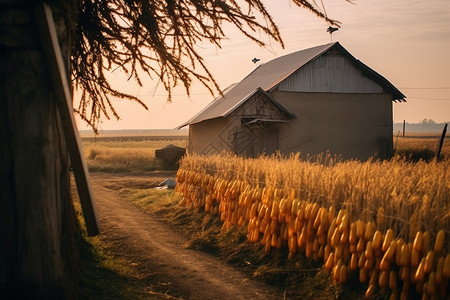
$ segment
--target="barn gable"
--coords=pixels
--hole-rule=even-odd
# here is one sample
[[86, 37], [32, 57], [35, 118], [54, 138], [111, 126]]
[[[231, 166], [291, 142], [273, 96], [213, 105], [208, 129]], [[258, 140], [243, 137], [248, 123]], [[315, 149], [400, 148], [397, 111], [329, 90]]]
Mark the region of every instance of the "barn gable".
[[244, 154], [250, 156], [256, 156], [261, 153], [272, 154], [278, 149], [278, 128], [272, 125], [280, 123], [285, 123], [289, 122], [293, 119], [295, 119], [295, 115], [270, 95], [259, 87], [240, 105], [228, 116], [235, 120], [240, 120], [240, 124], [236, 126], [236, 130], [230, 143], [234, 146], [229, 148], [234, 150], [236, 154]]
[[382, 86], [363, 74], [363, 70], [354, 65], [352, 61], [340, 52], [334, 51], [330, 51], [322, 55], [311, 61], [284, 80], [278, 86], [278, 90], [288, 92], [307, 92], [330, 93], [381, 93], [385, 92]]
[[[204, 146], [200, 153], [217, 153], [222, 149], [226, 149], [237, 154], [252, 156], [256, 156], [261, 153], [272, 154], [278, 149], [277, 124], [290, 122], [297, 117], [289, 110], [271, 96], [271, 95], [260, 88], [258, 88], [224, 114], [224, 118], [217, 118], [213, 120], [191, 124], [190, 129], [203, 131], [202, 136], [208, 135], [210, 137], [207, 145]], [[217, 126], [215, 121], [221, 121], [221, 125]], [[197, 143], [205, 143], [196, 138]]]
[[224, 114], [224, 118], [231, 114], [235, 117], [240, 118], [242, 123], [245, 124], [251, 122], [287, 122], [291, 119], [295, 118], [295, 114], [294, 114], [275, 99], [271, 95], [260, 88], [259, 87], [234, 107]]
[[277, 91], [294, 92], [338, 93], [361, 94], [388, 93], [392, 94], [393, 101], [404, 101], [405, 96], [387, 80], [382, 76], [357, 59], [338, 43], [335, 43], [335, 46], [325, 51], [320, 55], [311, 60], [279, 83], [269, 90], [279, 89]]

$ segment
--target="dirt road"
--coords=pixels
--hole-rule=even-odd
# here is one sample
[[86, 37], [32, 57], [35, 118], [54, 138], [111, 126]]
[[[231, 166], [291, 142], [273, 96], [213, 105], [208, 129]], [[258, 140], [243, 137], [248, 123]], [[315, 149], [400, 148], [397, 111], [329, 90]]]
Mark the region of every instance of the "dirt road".
[[101, 238], [108, 246], [108, 250], [117, 256], [132, 262], [142, 280], [142, 284], [152, 290], [178, 298], [187, 299], [283, 299], [281, 292], [265, 285], [261, 282], [257, 282], [211, 255], [184, 247], [187, 241], [185, 237], [174, 231], [170, 226], [166, 225], [153, 216], [120, 197], [118, 190], [122, 187], [130, 186], [153, 187], [166, 178], [175, 175], [171, 172], [155, 172], [150, 175], [142, 176], [122, 176], [99, 173], [90, 174], [102, 231]]

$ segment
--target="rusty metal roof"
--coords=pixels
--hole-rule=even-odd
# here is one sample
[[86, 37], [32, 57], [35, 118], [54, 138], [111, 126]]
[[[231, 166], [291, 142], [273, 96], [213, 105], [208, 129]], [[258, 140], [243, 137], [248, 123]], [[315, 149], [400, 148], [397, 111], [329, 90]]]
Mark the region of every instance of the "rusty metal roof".
[[209, 104], [201, 111], [189, 120], [177, 127], [179, 129], [187, 125], [201, 122], [210, 119], [226, 116], [237, 108], [247, 99], [259, 89], [265, 91], [269, 91], [274, 89], [284, 80], [307, 63], [334, 47], [338, 47], [346, 56], [354, 62], [357, 67], [362, 69], [367, 76], [382, 86], [387, 90], [393, 94], [393, 100], [397, 100], [404, 101], [405, 96], [388, 81], [382, 76], [355, 58], [344, 48], [337, 42], [333, 43], [327, 44], [299, 51], [279, 57], [259, 66], [248, 75], [241, 81], [225, 89], [222, 97], [218, 97]]

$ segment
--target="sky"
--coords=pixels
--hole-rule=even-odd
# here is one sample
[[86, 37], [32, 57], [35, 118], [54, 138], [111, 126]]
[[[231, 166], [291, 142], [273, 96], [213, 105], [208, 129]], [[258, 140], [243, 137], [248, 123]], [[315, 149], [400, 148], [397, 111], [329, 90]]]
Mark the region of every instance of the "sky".
[[[355, 57], [386, 78], [406, 96], [407, 103], [393, 103], [393, 122], [403, 122], [416, 123], [425, 119], [432, 119], [438, 123], [450, 121], [450, 0], [353, 0], [352, 4], [342, 0], [322, 0], [328, 17], [341, 21], [341, 28], [332, 35], [332, 42], [338, 42]], [[259, 58], [261, 63], [267, 62], [279, 56], [331, 42], [330, 34], [326, 30], [330, 25], [304, 9], [299, 8], [286, 0], [266, 0], [266, 7], [278, 26], [285, 45], [284, 50], [278, 43], [261, 36], [267, 44], [264, 48], [259, 47], [230, 26], [224, 26], [228, 39], [223, 41], [221, 50], [205, 42], [197, 46], [204, 59], [207, 66], [222, 89], [241, 80], [257, 66], [252, 62], [252, 58]], [[143, 88], [128, 80], [117, 71], [111, 75], [112, 85], [122, 91], [136, 95], [148, 105], [149, 111], [144, 110], [139, 104], [125, 100], [114, 99], [113, 104], [121, 119], [102, 119], [99, 125], [99, 130], [142, 129], [172, 129], [189, 119], [215, 98], [199, 83], [192, 84], [191, 97], [187, 96], [183, 88], [175, 89], [172, 103], [167, 103], [167, 94], [162, 88], [156, 88], [157, 82], [146, 79]], [[90, 129], [77, 118], [78, 129]], [[79, 95], [75, 94], [75, 107]]]

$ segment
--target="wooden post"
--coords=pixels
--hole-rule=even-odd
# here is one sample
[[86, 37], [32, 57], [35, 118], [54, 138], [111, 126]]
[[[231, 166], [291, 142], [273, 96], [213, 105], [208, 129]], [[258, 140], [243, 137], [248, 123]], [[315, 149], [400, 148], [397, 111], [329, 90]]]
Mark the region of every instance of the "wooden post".
[[439, 141], [438, 144], [436, 152], [435, 157], [438, 161], [440, 154], [444, 140], [447, 130], [447, 125], [449, 124], [445, 124]]
[[403, 137], [405, 137], [405, 119], [403, 122]]
[[71, 163], [74, 173], [86, 226], [88, 235], [92, 236], [100, 233], [98, 222], [87, 166], [82, 151], [82, 145], [75, 122], [73, 114], [73, 108], [71, 90], [67, 77], [58, 40], [51, 8], [43, 2], [37, 5], [36, 15], [45, 56], [52, 83], [59, 112], [70, 156]]

